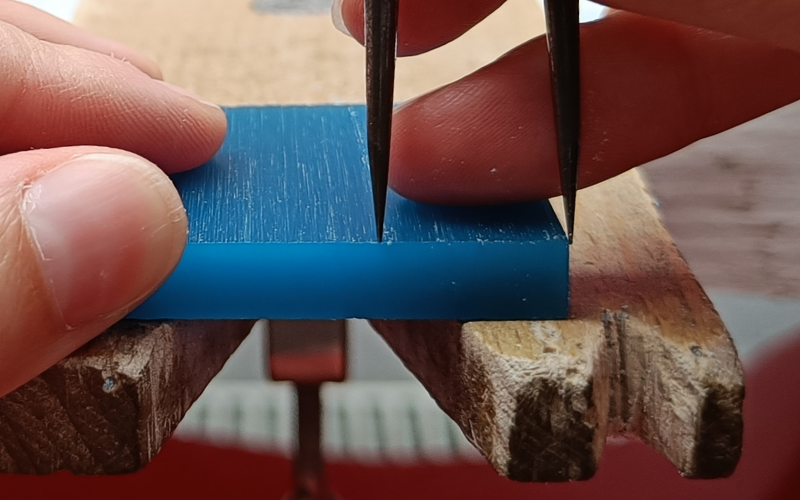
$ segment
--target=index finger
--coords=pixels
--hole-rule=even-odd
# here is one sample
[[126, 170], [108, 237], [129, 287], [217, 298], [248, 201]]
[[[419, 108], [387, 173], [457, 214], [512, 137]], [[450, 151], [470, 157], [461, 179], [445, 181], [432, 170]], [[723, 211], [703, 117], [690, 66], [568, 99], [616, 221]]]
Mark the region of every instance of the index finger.
[[31, 149], [51, 148], [80, 145], [106, 146], [139, 154], [155, 163], [170, 174], [198, 166], [212, 157], [224, 140], [227, 125], [224, 112], [219, 108], [175, 87], [150, 77], [133, 66], [90, 50], [43, 41], [0, 20], [0, 100], [0, 155]]

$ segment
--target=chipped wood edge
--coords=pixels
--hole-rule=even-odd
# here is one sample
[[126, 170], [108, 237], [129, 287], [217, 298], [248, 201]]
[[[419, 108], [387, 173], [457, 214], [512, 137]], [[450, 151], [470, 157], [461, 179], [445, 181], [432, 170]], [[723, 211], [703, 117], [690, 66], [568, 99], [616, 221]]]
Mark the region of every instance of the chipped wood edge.
[[[428, 390], [440, 406], [460, 427], [465, 435], [501, 475], [520, 481], [564, 481], [590, 478], [596, 471], [607, 433], [609, 388], [605, 362], [606, 350], [601, 331], [592, 332], [562, 324], [554, 328], [535, 322], [491, 322], [460, 324], [455, 322], [417, 321], [376, 321], [374, 325], [389, 345]], [[575, 335], [563, 335], [566, 330]]]
[[620, 357], [624, 362], [618, 383], [628, 398], [619, 417], [622, 424], [621, 431], [634, 433], [673, 463], [684, 476], [690, 478], [713, 478], [726, 477], [733, 473], [741, 455], [743, 431], [742, 408], [744, 396], [741, 364], [729, 344], [720, 341], [701, 344], [675, 342], [663, 336], [651, 325], [645, 324], [622, 311], [616, 314], [611, 328], [621, 337], [626, 339], [627, 345]]
[[672, 462], [688, 478], [725, 477], [733, 472], [741, 454], [744, 386], [742, 367], [726, 328], [664, 228], [643, 181], [635, 171], [584, 191], [579, 197], [578, 232], [571, 256], [572, 317], [569, 321], [456, 323], [452, 322], [374, 322], [380, 334], [499, 473], [514, 479], [528, 481], [559, 481], [589, 478], [595, 472], [607, 433], [636, 435]]
[[187, 411], [252, 328], [252, 321], [211, 321], [177, 322], [123, 322], [116, 325], [69, 357], [28, 383], [0, 400], [0, 473], [47, 474], [62, 470], [80, 474], [116, 474], [134, 472], [148, 463], [155, 456]]
[[[595, 318], [601, 312], [605, 331], [612, 330], [620, 343], [615, 359], [619, 365], [611, 368], [613, 389], [623, 395], [620, 407], [624, 414], [611, 416], [623, 425], [617, 429], [635, 434], [668, 459], [688, 478], [712, 478], [729, 476], [734, 470], [741, 455], [743, 428], [742, 409], [744, 394], [743, 369], [729, 332], [667, 231], [646, 185], [637, 171], [632, 171], [583, 192], [584, 206], [603, 207], [603, 211], [583, 209], [582, 230], [592, 229], [586, 236], [606, 246], [605, 252], [586, 245], [577, 246], [572, 256], [573, 314], [576, 318]], [[598, 265], [598, 255], [603, 257], [602, 266]]]
[[520, 481], [548, 482], [587, 479], [593, 476], [598, 466], [607, 433], [609, 390], [605, 342], [595, 331], [587, 331], [583, 326], [564, 322], [518, 322], [512, 323], [480, 322], [463, 325], [464, 361], [471, 371], [486, 370], [490, 387], [484, 396], [490, 398], [497, 416], [492, 431], [494, 438], [490, 462], [507, 477]]

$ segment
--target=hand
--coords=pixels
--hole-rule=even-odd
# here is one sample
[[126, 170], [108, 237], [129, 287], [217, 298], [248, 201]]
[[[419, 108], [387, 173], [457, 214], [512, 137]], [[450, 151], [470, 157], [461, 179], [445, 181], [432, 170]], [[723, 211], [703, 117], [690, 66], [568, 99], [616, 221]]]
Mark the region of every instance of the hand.
[[[794, 0], [750, 1], [716, 0], [600, 0], [611, 7], [627, 10], [582, 27], [582, 151], [579, 176], [580, 187], [589, 186], [768, 112], [800, 98], [800, 3]], [[390, 185], [404, 196], [431, 203], [470, 204], [515, 202], [547, 198], [560, 194], [553, 124], [546, 41], [541, 36], [521, 46], [491, 64], [454, 83], [413, 100], [395, 113]], [[400, 2], [399, 54], [407, 56], [426, 52], [457, 38], [503, 4], [505, 0], [404, 0]], [[363, 0], [342, 0], [334, 3], [334, 19], [363, 43]]]
[[33, 8], [7, 0], [0, 0], [0, 156], [0, 214], [0, 397], [30, 379], [126, 315], [166, 278], [181, 257], [188, 224], [178, 195], [165, 173], [193, 168], [211, 157], [224, 139], [226, 123], [223, 111], [161, 81], [159, 68], [146, 57], [116, 43], [89, 34]]

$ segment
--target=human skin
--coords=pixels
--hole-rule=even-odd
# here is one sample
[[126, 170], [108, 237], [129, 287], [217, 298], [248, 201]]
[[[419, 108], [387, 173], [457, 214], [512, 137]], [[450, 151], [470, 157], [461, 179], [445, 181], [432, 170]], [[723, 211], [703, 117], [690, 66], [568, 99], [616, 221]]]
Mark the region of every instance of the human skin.
[[145, 56], [115, 42], [92, 35], [24, 4], [0, 0], [0, 141], [0, 397], [29, 380], [126, 315], [134, 307], [159, 286], [179, 260], [186, 240], [187, 222], [180, 198], [165, 173], [185, 170], [202, 164], [216, 152], [225, 137], [226, 119], [220, 108], [161, 81], [159, 67]]
[[[601, 3], [624, 10], [582, 27], [582, 148], [579, 171], [579, 186], [586, 187], [800, 99], [800, 3], [790, 0], [612, 0]], [[432, 203], [459, 204], [491, 204], [542, 199], [560, 194], [554, 134], [546, 41], [540, 36], [499, 58], [493, 63], [453, 83], [405, 103], [394, 116], [390, 182], [393, 188], [408, 197]], [[505, 0], [401, 0], [398, 39], [400, 55], [411, 56], [434, 49], [460, 36], [503, 4]], [[357, 40], [363, 41], [363, 0], [341, 0], [334, 5], [334, 20]]]

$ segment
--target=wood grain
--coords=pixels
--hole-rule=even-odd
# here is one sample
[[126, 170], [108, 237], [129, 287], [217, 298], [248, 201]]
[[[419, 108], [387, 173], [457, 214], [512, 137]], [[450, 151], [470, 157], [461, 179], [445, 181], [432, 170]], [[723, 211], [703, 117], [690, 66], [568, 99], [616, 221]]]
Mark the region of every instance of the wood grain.
[[375, 322], [376, 327], [386, 341], [428, 390], [441, 407], [461, 428], [465, 435], [487, 459], [498, 472], [518, 481], [558, 481], [588, 479], [596, 472], [606, 437], [608, 422], [609, 379], [605, 372], [605, 343], [601, 332], [585, 332], [579, 323], [567, 322], [555, 325], [533, 322], [495, 322], [459, 324], [455, 322]]
[[66, 470], [79, 474], [116, 474], [136, 471], [148, 463], [157, 453], [195, 400], [252, 328], [252, 322], [232, 321], [210, 322], [122, 322], [40, 376], [0, 400], [0, 472], [43, 474]]
[[577, 230], [571, 257], [571, 321], [443, 323], [375, 323], [378, 330], [444, 409], [499, 472], [516, 480], [551, 481], [586, 479], [595, 473], [607, 434], [635, 434], [665, 456], [687, 477], [723, 477], [733, 472], [741, 453], [743, 386], [742, 367], [726, 329], [666, 231], [637, 172], [631, 172], [582, 192], [579, 198]]
[[582, 193], [579, 219], [582, 243], [574, 245], [572, 259], [572, 316], [603, 327], [606, 337], [616, 342], [610, 358], [617, 363], [611, 377], [617, 386], [619, 407], [609, 415], [619, 423], [621, 431], [635, 433], [674, 463], [684, 475], [691, 477], [717, 477], [732, 473], [741, 452], [743, 373], [735, 348], [724, 325], [660, 221], [652, 200], [636, 172], [631, 172]]
[[[480, 323], [430, 322], [392, 322], [376, 324], [382, 335], [492, 465], [509, 478], [528, 481], [586, 479], [596, 471], [607, 433], [636, 434], [672, 461], [687, 477], [715, 477], [730, 474], [741, 452], [742, 369], [726, 330], [660, 221], [650, 198], [637, 173], [630, 173], [580, 193], [576, 240], [571, 259], [572, 319], [567, 321]], [[213, 0], [85, 0], [77, 18], [86, 27], [144, 50], [161, 64], [167, 79], [224, 104], [267, 104], [357, 102], [363, 99], [363, 50], [333, 29], [327, 16], [285, 17], [252, 13], [249, 0], [229, 0], [222, 4]], [[486, 63], [541, 29], [541, 15], [529, 0], [511, 0], [487, 22], [446, 49], [399, 65], [398, 96], [400, 100], [450, 81]], [[47, 405], [28, 397], [25, 401], [27, 415], [50, 411]], [[64, 449], [84, 447], [77, 438], [71, 445], [66, 437]], [[39, 450], [53, 445], [43, 440]], [[31, 452], [33, 461], [42, 457]]]

